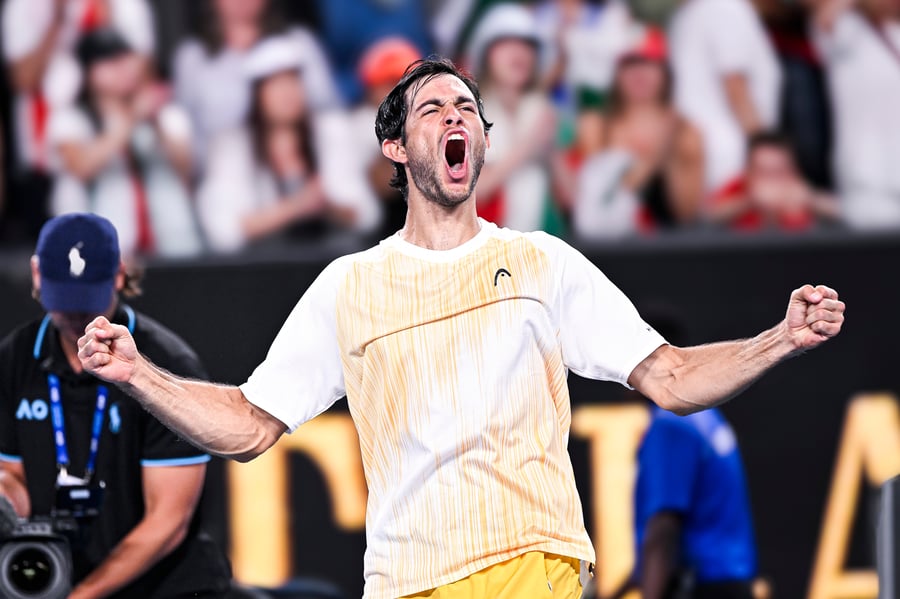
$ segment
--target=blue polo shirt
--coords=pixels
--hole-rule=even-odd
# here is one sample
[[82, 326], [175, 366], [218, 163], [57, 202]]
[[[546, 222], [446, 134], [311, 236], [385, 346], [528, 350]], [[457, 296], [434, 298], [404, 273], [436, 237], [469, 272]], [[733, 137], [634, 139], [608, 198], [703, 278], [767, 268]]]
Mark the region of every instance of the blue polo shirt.
[[682, 516], [681, 566], [694, 570], [697, 582], [708, 582], [752, 579], [757, 573], [757, 561], [751, 514], [744, 470], [733, 430], [718, 410], [712, 409], [682, 417], [654, 407], [650, 425], [638, 453], [639, 471], [635, 497], [636, 535], [638, 551], [638, 573], [640, 569], [640, 548], [643, 543], [648, 521], [653, 515], [662, 511], [676, 512]]

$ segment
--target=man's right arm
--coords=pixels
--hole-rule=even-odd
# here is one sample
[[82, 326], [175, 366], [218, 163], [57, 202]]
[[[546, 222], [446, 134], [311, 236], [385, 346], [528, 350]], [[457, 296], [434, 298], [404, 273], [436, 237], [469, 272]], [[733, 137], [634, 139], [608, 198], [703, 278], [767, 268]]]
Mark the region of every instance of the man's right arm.
[[167, 426], [198, 447], [210, 453], [240, 461], [250, 461], [272, 446], [287, 429], [286, 425], [272, 415], [252, 404], [237, 387], [181, 378], [158, 367], [138, 352], [133, 339], [126, 327], [110, 323], [105, 317], [99, 317], [88, 326], [85, 335], [78, 341], [80, 361], [86, 371], [119, 387], [137, 400], [154, 416]]

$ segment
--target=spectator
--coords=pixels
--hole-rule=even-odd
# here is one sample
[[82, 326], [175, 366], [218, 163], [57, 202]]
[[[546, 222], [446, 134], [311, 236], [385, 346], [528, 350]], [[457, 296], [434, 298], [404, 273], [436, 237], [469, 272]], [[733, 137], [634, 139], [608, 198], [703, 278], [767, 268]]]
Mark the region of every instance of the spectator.
[[248, 116], [251, 102], [251, 89], [246, 77], [245, 61], [252, 48], [262, 40], [277, 34], [286, 34], [302, 64], [309, 92], [307, 102], [311, 109], [330, 108], [340, 102], [328, 62], [318, 41], [312, 33], [302, 28], [287, 28], [273, 0], [203, 0], [205, 8], [200, 37], [183, 42], [176, 51], [173, 67], [176, 99], [186, 108], [196, 129], [195, 149], [199, 168], [204, 168], [206, 147], [217, 134], [243, 126]]
[[824, 68], [813, 43], [808, 2], [785, 2], [781, 0], [753, 0], [777, 53], [783, 75], [783, 87], [781, 105], [780, 129], [792, 142], [799, 167], [804, 176], [819, 188], [829, 189], [833, 187], [832, 171], [830, 163], [832, 139], [830, 105]]
[[798, 231], [810, 228], [819, 220], [834, 221], [839, 217], [838, 204], [829, 194], [815, 190], [803, 177], [799, 170], [791, 144], [785, 137], [776, 133], [763, 132], [753, 136], [750, 141], [745, 173], [713, 199], [710, 216], [713, 221], [724, 223], [737, 230], [754, 231], [766, 228], [775, 228], [788, 231]]
[[584, 94], [598, 94], [604, 98], [611, 85], [617, 58], [629, 47], [636, 25], [625, 0], [608, 0], [604, 2], [592, 2], [588, 0], [542, 0], [535, 9], [540, 38], [546, 51], [542, 65], [542, 87], [551, 91], [559, 106], [567, 113], [572, 113]]
[[2, 36], [4, 57], [15, 96], [13, 110], [11, 193], [7, 216], [24, 224], [30, 235], [35, 237], [48, 213], [47, 203], [51, 193], [53, 164], [47, 136], [49, 120], [54, 110], [71, 104], [78, 92], [80, 72], [71, 54], [81, 36], [87, 31], [102, 26], [114, 28], [136, 52], [149, 59], [153, 54], [155, 45], [153, 15], [146, 0], [5, 0], [2, 11]]
[[670, 27], [671, 56], [674, 75], [675, 107], [701, 131], [706, 158], [705, 185], [706, 192], [714, 192], [732, 181], [742, 171], [748, 137], [759, 130], [773, 128], [776, 124], [780, 96], [781, 74], [771, 45], [750, 0], [683, 0], [673, 17]]
[[185, 114], [168, 100], [168, 91], [150, 76], [147, 61], [130, 47], [124, 38], [113, 29], [97, 29], [83, 37], [78, 44], [77, 53], [85, 75], [84, 88], [76, 105], [55, 111], [48, 126], [48, 137], [62, 164], [53, 193], [53, 213], [58, 214], [76, 211], [91, 211], [106, 217], [115, 224], [124, 255], [137, 253], [182, 256], [197, 253], [201, 247], [190, 205], [186, 178], [190, 168], [190, 125]]
[[534, 15], [525, 8], [512, 4], [501, 4], [492, 8], [475, 28], [468, 51], [469, 63], [482, 89], [485, 112], [494, 122], [490, 137], [490, 149], [486, 152], [484, 168], [477, 186], [478, 210], [479, 215], [502, 226], [525, 231], [544, 229], [551, 188], [551, 166], [557, 122], [553, 106], [536, 86], [540, 45]]
[[364, 54], [359, 66], [359, 77], [365, 88], [364, 101], [351, 112], [352, 128], [355, 139], [346, 158], [364, 170], [370, 186], [384, 210], [381, 227], [384, 238], [402, 228], [405, 222], [407, 208], [402, 193], [390, 185], [394, 170], [392, 163], [384, 157], [373, 133], [372, 124], [376, 118], [378, 107], [383, 99], [400, 79], [410, 63], [421, 58], [418, 49], [407, 40], [397, 37], [388, 37], [375, 42]]
[[814, 21], [815, 39], [827, 70], [833, 110], [835, 140], [834, 165], [838, 189], [846, 220], [850, 226], [860, 229], [900, 228], [900, 110], [900, 4], [893, 0], [818, 0]]
[[637, 229], [666, 228], [692, 223], [696, 220], [703, 195], [703, 152], [701, 136], [696, 128], [674, 110], [671, 100], [671, 73], [666, 62], [665, 39], [660, 31], [651, 28], [635, 47], [623, 55], [618, 62], [608, 108], [604, 113], [588, 112], [582, 117], [583, 127], [582, 152], [588, 157], [580, 170], [574, 220], [576, 229], [582, 236], [591, 237], [632, 232]]
[[[324, 164], [335, 164], [343, 160], [347, 125], [344, 115], [312, 115], [308, 103], [308, 87], [301, 77], [301, 60], [289, 35], [269, 38], [257, 45], [244, 62], [251, 92], [250, 116], [248, 126], [218, 135], [211, 143], [207, 173], [198, 192], [198, 211], [209, 243], [215, 251], [234, 251], [249, 243], [295, 227], [298, 234], [305, 236], [324, 232], [330, 223], [346, 226], [373, 224], [370, 196], [334, 181], [342, 176], [355, 180], [355, 173], [345, 171], [336, 175], [334, 166], [330, 167], [331, 176], [326, 176]], [[330, 194], [337, 186], [346, 191]]]

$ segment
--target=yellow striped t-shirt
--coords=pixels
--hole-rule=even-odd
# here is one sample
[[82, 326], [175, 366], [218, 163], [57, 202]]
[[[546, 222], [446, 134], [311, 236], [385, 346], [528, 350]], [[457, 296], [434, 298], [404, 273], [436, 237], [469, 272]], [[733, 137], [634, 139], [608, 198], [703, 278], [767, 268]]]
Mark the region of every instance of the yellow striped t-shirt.
[[567, 450], [570, 416], [566, 372], [625, 384], [634, 367], [665, 341], [643, 322], [627, 298], [582, 255], [557, 238], [541, 233], [517, 233], [481, 220], [481, 231], [471, 240], [449, 251], [425, 250], [394, 235], [370, 250], [341, 258], [330, 264], [307, 290], [285, 322], [264, 361], [241, 388], [248, 399], [294, 429], [346, 395], [358, 433], [368, 488], [365, 598], [388, 599], [437, 587], [528, 551], [540, 551], [593, 561], [594, 551], [583, 522], [582, 508]]

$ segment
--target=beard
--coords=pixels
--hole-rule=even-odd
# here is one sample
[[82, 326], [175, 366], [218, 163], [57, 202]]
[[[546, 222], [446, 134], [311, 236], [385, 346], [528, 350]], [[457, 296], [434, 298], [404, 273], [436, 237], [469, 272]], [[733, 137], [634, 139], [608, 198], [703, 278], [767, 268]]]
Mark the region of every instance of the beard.
[[462, 190], [448, 189], [441, 177], [441, 171], [444, 167], [444, 157], [437, 158], [427, 152], [408, 152], [409, 179], [427, 200], [444, 207], [454, 207], [471, 198], [484, 163], [485, 147], [483, 142], [474, 142], [468, 157], [471, 174], [468, 185]]

